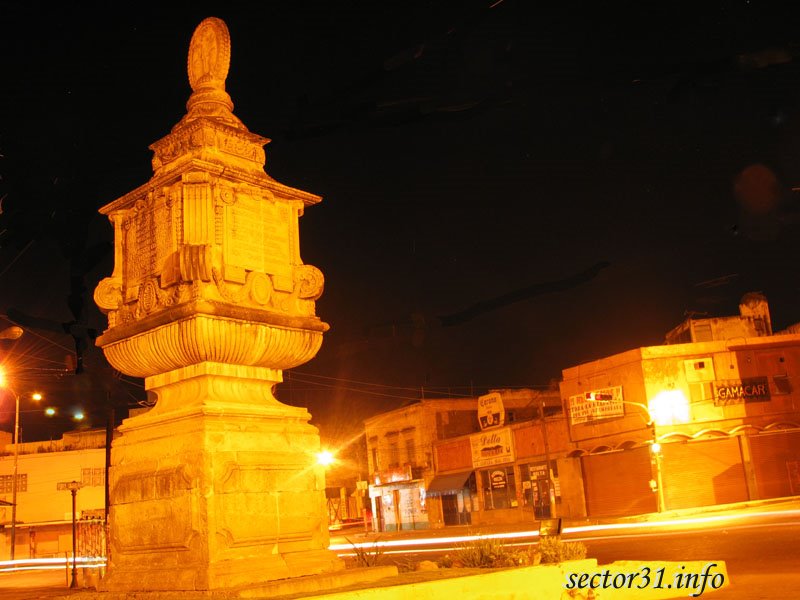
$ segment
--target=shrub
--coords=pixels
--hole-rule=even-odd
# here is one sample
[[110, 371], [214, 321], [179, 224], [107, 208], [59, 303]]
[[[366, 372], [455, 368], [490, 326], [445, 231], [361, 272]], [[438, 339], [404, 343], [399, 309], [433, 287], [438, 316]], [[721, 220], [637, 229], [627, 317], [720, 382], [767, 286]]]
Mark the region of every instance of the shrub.
[[456, 553], [455, 561], [465, 567], [490, 568], [497, 566], [507, 566], [496, 564], [503, 561], [505, 552], [504, 546], [499, 540], [487, 538], [478, 538], [473, 541], [467, 542], [460, 544]]
[[379, 544], [380, 538], [376, 538], [371, 546], [359, 545], [349, 540], [349, 538], [345, 538], [347, 542], [351, 545], [354, 551], [357, 564], [363, 567], [370, 567], [378, 565], [380, 562], [384, 552], [384, 547]]
[[585, 544], [581, 542], [563, 542], [559, 536], [548, 536], [540, 539], [538, 550], [541, 556], [541, 563], [559, 563], [568, 560], [577, 560], [585, 558], [587, 551]]
[[514, 565], [521, 566], [535, 566], [541, 563], [541, 555], [535, 546], [532, 545], [525, 548], [516, 549], [515, 551], [511, 552], [511, 557]]
[[454, 559], [448, 553], [436, 561], [440, 568], [449, 568], [453, 567], [454, 563]]
[[533, 546], [507, 548], [501, 541], [494, 539], [480, 539], [461, 544], [454, 557], [447, 555], [438, 561], [441, 567], [464, 566], [462, 567], [495, 568], [538, 565], [541, 558], [538, 550]]

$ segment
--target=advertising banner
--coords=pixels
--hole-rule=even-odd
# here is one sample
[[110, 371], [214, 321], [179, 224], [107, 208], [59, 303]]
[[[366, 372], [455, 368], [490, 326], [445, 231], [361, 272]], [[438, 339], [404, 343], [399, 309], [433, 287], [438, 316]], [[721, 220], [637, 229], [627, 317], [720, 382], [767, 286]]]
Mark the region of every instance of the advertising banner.
[[478, 420], [482, 431], [483, 430], [495, 427], [500, 427], [504, 425], [504, 409], [501, 394], [494, 392], [478, 397]]
[[470, 441], [472, 456], [473, 467], [475, 468], [491, 466], [499, 464], [514, 462], [515, 458], [513, 443], [513, 436], [510, 428], [502, 428], [476, 434], [470, 436]]
[[569, 397], [569, 416], [571, 425], [602, 419], [624, 416], [624, 408], [622, 390], [622, 385], [594, 390]]

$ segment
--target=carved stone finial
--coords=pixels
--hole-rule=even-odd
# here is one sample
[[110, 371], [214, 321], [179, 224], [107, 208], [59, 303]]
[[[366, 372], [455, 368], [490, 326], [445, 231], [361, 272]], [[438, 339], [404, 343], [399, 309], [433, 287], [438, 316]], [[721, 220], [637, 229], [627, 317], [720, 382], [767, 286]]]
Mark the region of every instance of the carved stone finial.
[[233, 113], [233, 102], [225, 90], [225, 80], [229, 70], [231, 50], [230, 35], [226, 24], [220, 18], [210, 17], [203, 20], [195, 30], [191, 39], [188, 56], [187, 67], [189, 82], [193, 92], [187, 103], [187, 114], [181, 121], [179, 126], [200, 117], [212, 118], [241, 129], [247, 129]]
[[224, 90], [230, 62], [230, 34], [223, 20], [214, 17], [208, 17], [195, 30], [191, 39], [188, 58], [188, 74], [191, 87], [193, 91], [198, 91], [205, 87], [210, 87]]

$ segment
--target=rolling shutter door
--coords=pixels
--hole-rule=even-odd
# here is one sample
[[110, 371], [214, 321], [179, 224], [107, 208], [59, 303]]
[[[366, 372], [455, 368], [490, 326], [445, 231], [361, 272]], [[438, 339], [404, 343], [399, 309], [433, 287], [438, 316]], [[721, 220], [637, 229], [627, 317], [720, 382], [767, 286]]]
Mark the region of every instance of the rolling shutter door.
[[798, 462], [800, 464], [800, 432], [783, 432], [779, 433], [748, 437], [759, 497], [763, 499], [787, 496], [800, 494], [800, 481], [792, 481], [790, 473], [797, 477]]
[[588, 516], [620, 516], [654, 512], [658, 509], [656, 495], [650, 490], [651, 468], [649, 452], [648, 448], [639, 448], [631, 450], [603, 454], [582, 456], [582, 461], [587, 511]]
[[714, 440], [662, 444], [662, 473], [666, 506], [668, 510], [745, 501], [749, 499], [738, 436]]

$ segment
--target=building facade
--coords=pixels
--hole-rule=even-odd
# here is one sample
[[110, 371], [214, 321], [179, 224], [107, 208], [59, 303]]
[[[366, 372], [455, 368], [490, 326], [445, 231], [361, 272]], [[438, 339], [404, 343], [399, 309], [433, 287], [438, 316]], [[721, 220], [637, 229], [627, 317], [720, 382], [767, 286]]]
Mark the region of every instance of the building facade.
[[[63, 557], [72, 553], [72, 496], [66, 484], [74, 481], [82, 484], [76, 495], [76, 516], [78, 524], [78, 556], [105, 556], [104, 522], [105, 518], [105, 475], [106, 471], [105, 430], [65, 433], [60, 440], [40, 442], [26, 442], [19, 445], [17, 472], [17, 497], [15, 558], [20, 559], [32, 558]], [[6, 434], [0, 447], [0, 501], [0, 555], [4, 559], [10, 557], [14, 460], [14, 448], [10, 434]]]
[[[365, 426], [369, 472], [369, 494], [374, 528], [379, 531], [392, 531], [442, 526], [443, 520], [440, 498], [429, 495], [429, 486], [436, 473], [434, 456], [436, 441], [480, 432], [477, 397], [453, 399], [423, 399], [404, 407], [375, 416], [365, 421]], [[531, 390], [501, 390], [504, 410], [503, 422], [509, 423], [528, 418], [538, 410], [537, 398], [539, 393]], [[461, 505], [461, 518], [468, 519], [471, 508]], [[551, 394], [551, 404], [558, 399]]]
[[[540, 417], [435, 443], [436, 475], [429, 485], [429, 497], [438, 499], [438, 503], [431, 502], [431, 506], [440, 508], [440, 512], [431, 511], [431, 519], [436, 525], [491, 524], [533, 521], [554, 516], [565, 517], [582, 517], [585, 513], [581, 472], [579, 460], [571, 454], [572, 448], [564, 418], [557, 406], [544, 419]], [[555, 403], [560, 400], [553, 392], [550, 397]]]
[[797, 379], [800, 372], [800, 334], [790, 331], [773, 335], [767, 303], [759, 294], [743, 298], [740, 316], [717, 319], [689, 319], [669, 333], [665, 345], [639, 348], [563, 370], [561, 389], [573, 455], [580, 458], [588, 517], [636, 514], [800, 494], [800, 392]]

